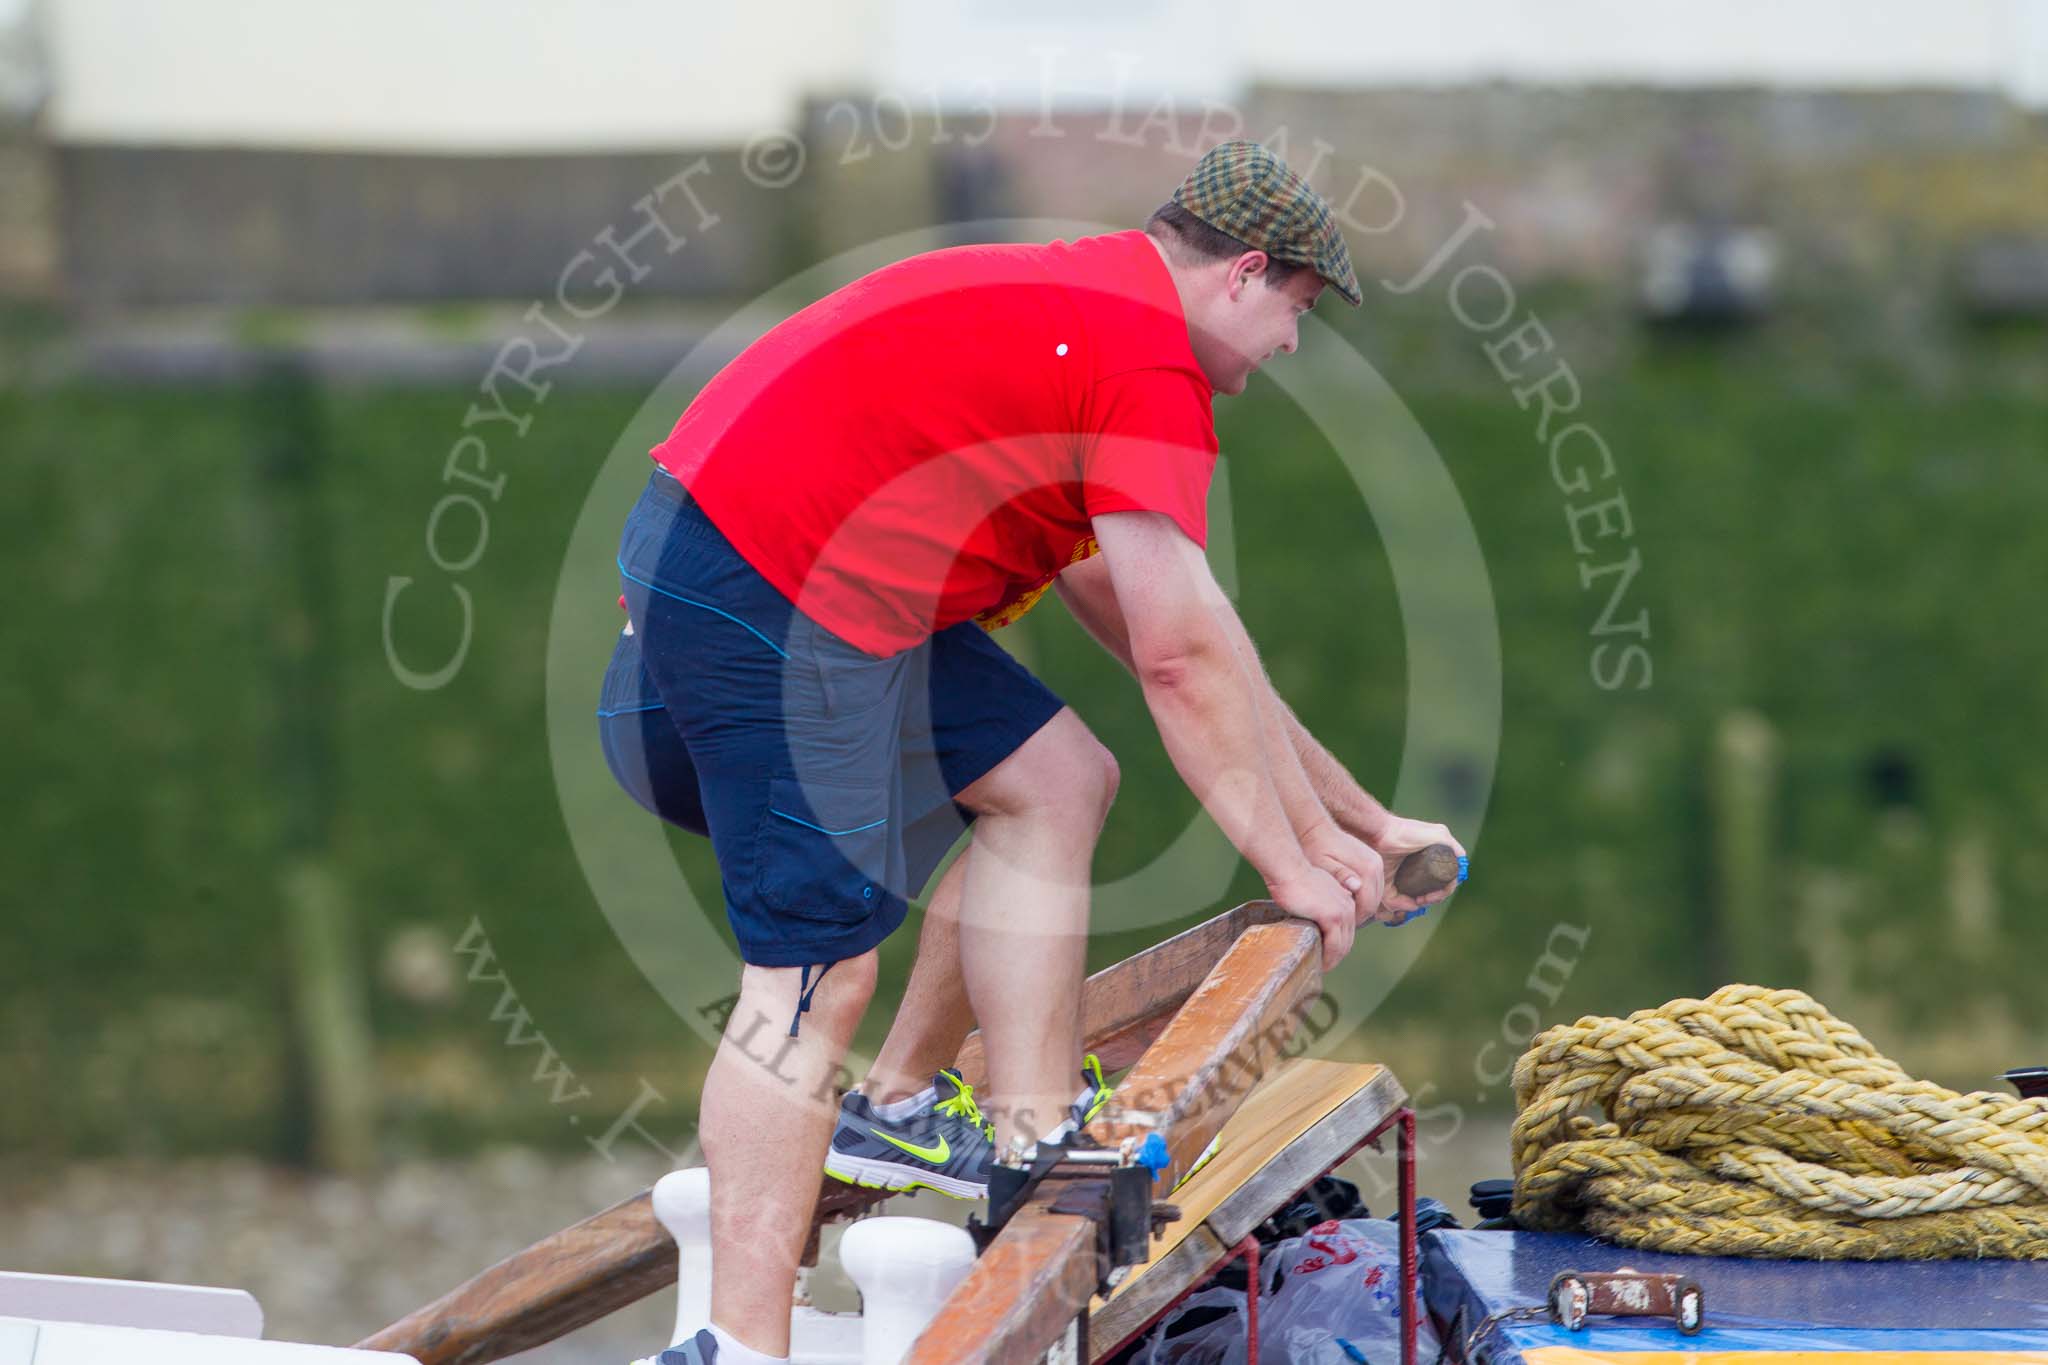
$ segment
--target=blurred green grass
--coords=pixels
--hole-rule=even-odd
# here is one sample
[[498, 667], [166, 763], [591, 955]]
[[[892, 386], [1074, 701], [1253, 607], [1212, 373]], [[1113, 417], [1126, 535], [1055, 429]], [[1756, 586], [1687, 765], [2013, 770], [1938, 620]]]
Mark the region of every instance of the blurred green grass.
[[[1532, 420], [1455, 337], [1395, 329], [1361, 336], [1446, 459], [1480, 537], [1499, 607], [1505, 680], [1502, 753], [1477, 875], [1360, 1042], [1442, 1097], [1476, 1097], [1474, 1056], [1516, 1002], [1535, 1000], [1547, 1021], [1628, 1010], [1721, 985], [1704, 771], [1716, 724], [1751, 709], [1777, 728], [1783, 777], [1778, 823], [1783, 951], [1773, 984], [1809, 985], [1902, 1060], [1971, 1087], [2042, 1039], [2048, 780], [2037, 763], [2048, 707], [2048, 639], [2033, 614], [2048, 551], [2029, 523], [2048, 502], [2048, 412], [2038, 400], [2038, 355], [1989, 336], [1936, 384], [1894, 370], [1801, 369], [1778, 348], [1581, 337], [1603, 360], [1583, 411], [1615, 451], [1643, 563], [1629, 606], [1649, 609], [1656, 674], [1648, 691], [1601, 691], [1586, 667], [1601, 592], [1586, 590]], [[291, 1149], [296, 1089], [275, 863], [283, 831], [270, 642], [303, 630], [260, 495], [246, 392], [73, 385], [0, 391], [0, 441], [9, 475], [0, 549], [12, 589], [0, 705], [7, 758], [0, 951], [0, 1149], [26, 1156]], [[470, 395], [465, 390], [332, 388], [318, 399], [336, 588], [332, 850], [354, 901], [394, 1145], [458, 1150], [486, 1136], [570, 1146], [629, 1105], [643, 1076], [672, 1098], [661, 1122], [682, 1133], [705, 1051], [637, 973], [581, 881], [556, 804], [543, 713], [548, 614], [569, 531], [600, 461], [645, 395], [562, 385], [521, 440], [492, 446], [508, 481], [476, 569], [473, 649], [455, 682], [430, 694], [401, 688], [386, 665], [379, 619], [387, 577], [431, 574], [421, 536]], [[1240, 605], [1279, 685], [1308, 725], [1374, 789], [1392, 780], [1404, 726], [1402, 638], [1385, 557], [1335, 458], [1305, 419], [1264, 382], [1217, 410], [1232, 471]], [[1125, 779], [1097, 863], [1104, 879], [1138, 868], [1193, 815], [1130, 681], [1050, 604], [1007, 637], [1118, 753]], [[490, 1016], [498, 988], [459, 981], [451, 998], [414, 1000], [375, 974], [395, 935], [425, 927], [449, 943], [479, 919], [533, 1022], [594, 1092], [574, 1129]], [[1533, 994], [1526, 977], [1559, 922], [1591, 928], [1582, 960], [1555, 1004]], [[709, 849], [677, 833], [670, 840], [698, 897], [718, 903]], [[1957, 887], [1960, 848], [1989, 856], [1992, 919]], [[885, 994], [909, 960], [908, 931], [886, 948]], [[1094, 943], [1097, 964], [1139, 946], [1128, 936]], [[1242, 868], [1224, 904], [1261, 894]]]

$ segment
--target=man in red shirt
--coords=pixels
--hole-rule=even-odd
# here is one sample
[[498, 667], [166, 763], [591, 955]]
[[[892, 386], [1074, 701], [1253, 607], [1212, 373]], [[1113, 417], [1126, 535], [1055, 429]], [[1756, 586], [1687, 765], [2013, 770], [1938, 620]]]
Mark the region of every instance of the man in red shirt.
[[[987, 630], [1018, 617], [1050, 586], [1137, 679], [1179, 773], [1285, 909], [1317, 924], [1331, 967], [1367, 918], [1401, 919], [1422, 906], [1383, 883], [1383, 863], [1451, 835], [1386, 813], [1298, 723], [1270, 688], [1250, 641], [1204, 562], [1206, 496], [1216, 454], [1212, 394], [1242, 392], [1253, 369], [1297, 347], [1299, 319], [1326, 286], [1361, 302], [1347, 250], [1326, 202], [1259, 144], [1233, 141], [1210, 152], [1142, 230], [1045, 245], [961, 247], [914, 257], [855, 281], [772, 329], [706, 386], [653, 455], [659, 467], [627, 523], [619, 558], [629, 620], [602, 689], [601, 733], [614, 773], [649, 810], [712, 839], [744, 968], [739, 1001], [705, 1083], [699, 1131], [712, 1177], [713, 1327], [662, 1360], [774, 1361], [787, 1353], [790, 1294], [821, 1170], [870, 1186], [981, 1196], [992, 1164], [1067, 1138], [1100, 1102], [1100, 1070], [1072, 1097], [1092, 853], [1117, 782], [1115, 761], [1073, 712], [994, 643]], [[892, 1032], [863, 1088], [832, 1104], [832, 1077], [875, 986], [875, 952], [969, 824], [974, 837], [933, 889], [914, 971]], [[988, 1114], [948, 1064], [977, 1019], [988, 1046]], [[762, 1020], [790, 1020], [784, 1043], [748, 1046]]]

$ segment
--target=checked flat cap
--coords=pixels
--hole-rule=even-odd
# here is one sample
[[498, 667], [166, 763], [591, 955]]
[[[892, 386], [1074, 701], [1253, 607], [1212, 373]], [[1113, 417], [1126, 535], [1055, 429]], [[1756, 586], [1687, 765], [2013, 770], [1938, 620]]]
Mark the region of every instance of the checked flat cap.
[[1198, 219], [1279, 261], [1311, 268], [1354, 307], [1362, 303], [1362, 294], [1346, 245], [1329, 203], [1262, 144], [1238, 139], [1210, 149], [1171, 198]]

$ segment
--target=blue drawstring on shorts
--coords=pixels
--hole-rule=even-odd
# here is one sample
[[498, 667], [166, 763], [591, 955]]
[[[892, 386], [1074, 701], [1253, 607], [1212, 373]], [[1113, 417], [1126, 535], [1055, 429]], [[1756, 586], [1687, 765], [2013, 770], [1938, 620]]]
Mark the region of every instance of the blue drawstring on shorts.
[[805, 965], [802, 970], [798, 1007], [788, 1033], [789, 1038], [798, 1038], [801, 1015], [810, 1008], [815, 991], [832, 964], [828, 962], [817, 968], [817, 979], [813, 982], [812, 975], [813, 968], [809, 965]]

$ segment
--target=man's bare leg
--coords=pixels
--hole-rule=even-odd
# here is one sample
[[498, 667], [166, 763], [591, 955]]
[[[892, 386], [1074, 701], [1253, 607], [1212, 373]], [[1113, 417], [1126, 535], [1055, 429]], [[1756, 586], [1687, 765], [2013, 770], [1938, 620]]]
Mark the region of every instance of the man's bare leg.
[[771, 1356], [788, 1355], [790, 1313], [796, 1273], [823, 1177], [822, 1167], [836, 1117], [835, 1074], [876, 983], [876, 953], [834, 963], [814, 993], [796, 1039], [786, 1037], [798, 1003], [800, 968], [744, 967], [740, 995], [705, 1081], [700, 1113], [700, 1137], [710, 1175], [711, 1227], [714, 1244], [711, 1321], [743, 1344]]
[[999, 1153], [1016, 1141], [1031, 1143], [1066, 1119], [1079, 1063], [1078, 1009], [1084, 962], [1093, 853], [1118, 780], [1114, 760], [1070, 709], [1063, 709], [1016, 752], [960, 794], [959, 801], [977, 811], [973, 848], [961, 886], [960, 963], [974, 1014], [982, 1026], [987, 1048], [991, 1102], [986, 1108], [995, 1125]]
[[901, 1005], [860, 1090], [875, 1103], [887, 1103], [916, 1095], [929, 1086], [938, 1070], [952, 1065], [975, 1020], [960, 967], [958, 920], [967, 865], [973, 853], [972, 839], [941, 876], [927, 905], [916, 956]]

